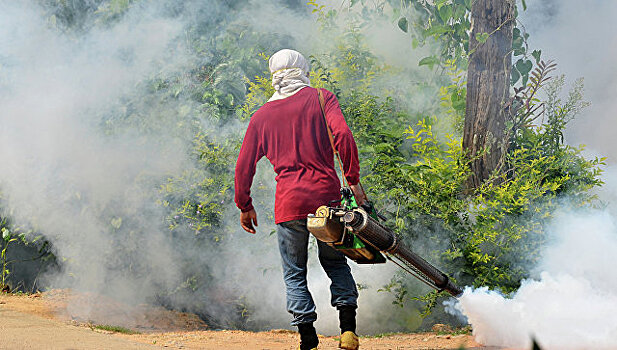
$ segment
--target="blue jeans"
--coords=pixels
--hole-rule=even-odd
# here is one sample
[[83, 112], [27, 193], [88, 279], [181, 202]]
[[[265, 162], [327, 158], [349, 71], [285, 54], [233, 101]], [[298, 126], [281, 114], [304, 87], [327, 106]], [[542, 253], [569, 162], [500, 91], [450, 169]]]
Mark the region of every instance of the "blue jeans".
[[[282, 260], [284, 279], [286, 286], [287, 310], [293, 315], [292, 326], [304, 323], [316, 322], [317, 316], [315, 304], [307, 286], [307, 265], [309, 232], [306, 225], [306, 219], [283, 222], [277, 225], [278, 242]], [[333, 307], [348, 306], [357, 307], [358, 291], [345, 257], [342, 253], [322, 242], [317, 239], [320, 264], [331, 281], [330, 289], [331, 293], [331, 303]]]

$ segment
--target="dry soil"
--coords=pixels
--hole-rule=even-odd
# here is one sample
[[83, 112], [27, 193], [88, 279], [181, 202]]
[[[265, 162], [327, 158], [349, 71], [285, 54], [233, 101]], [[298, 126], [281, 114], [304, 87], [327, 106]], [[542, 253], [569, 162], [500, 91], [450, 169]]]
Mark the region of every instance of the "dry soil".
[[[131, 306], [120, 304], [104, 298], [91, 295], [77, 295], [64, 290], [40, 294], [24, 295], [0, 294], [0, 349], [158, 349], [162, 348], [177, 349], [275, 349], [296, 350], [298, 346], [298, 338], [296, 333], [286, 330], [272, 330], [267, 332], [221, 331], [208, 330], [207, 326], [193, 314], [174, 312], [160, 308], [143, 305]], [[471, 335], [454, 335], [430, 333], [416, 333], [412, 334], [399, 334], [380, 337], [361, 337], [361, 349], [399, 350], [422, 349], [495, 349], [476, 343]], [[126, 334], [101, 330], [96, 328], [97, 318], [109, 320], [110, 315], [117, 315], [115, 326], [121, 326], [138, 331], [138, 334]], [[320, 349], [337, 349], [338, 340], [336, 337], [320, 336]], [[76, 311], [84, 308], [74, 306], [80, 303], [88, 303], [88, 318]]]

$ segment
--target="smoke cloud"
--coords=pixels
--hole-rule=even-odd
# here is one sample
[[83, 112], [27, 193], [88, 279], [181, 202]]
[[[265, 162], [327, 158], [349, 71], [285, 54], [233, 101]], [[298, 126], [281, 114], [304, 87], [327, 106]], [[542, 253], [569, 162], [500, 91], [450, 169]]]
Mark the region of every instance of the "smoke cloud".
[[[156, 302], [216, 319], [218, 324], [228, 327], [289, 327], [290, 316], [285, 311], [284, 289], [273, 222], [274, 178], [270, 165], [261, 162], [253, 187], [260, 217], [259, 236], [248, 235], [237, 225], [238, 212], [232, 203], [225, 203], [224, 224], [219, 233], [226, 236], [222, 243], [196, 246], [194, 233], [185, 227], [169, 233], [166, 209], [157, 204], [160, 186], [169, 178], [180, 177], [197, 167], [191, 153], [191, 136], [178, 133], [176, 126], [197, 119], [197, 127], [217, 135], [221, 139], [242, 137], [246, 124], [232, 121], [222, 126], [206, 119], [186, 114], [186, 106], [195, 107], [180, 94], [175, 100], [156, 99], [146, 82], [179, 73], [208, 62], [212, 57], [190, 51], [187, 45], [191, 38], [190, 26], [210, 26], [213, 40], [224, 30], [215, 24], [234, 13], [238, 21], [256, 30], [279, 36], [308, 55], [325, 51], [333, 41], [316, 34], [314, 20], [307, 11], [297, 11], [279, 1], [249, 2], [245, 11], [220, 1], [189, 1], [179, 5], [169, 1], [133, 2], [127, 12], [117, 16], [109, 6], [103, 8], [113, 20], [93, 11], [75, 20], [84, 22], [73, 30], [62, 27], [56, 17], [49, 14], [54, 2], [19, 2], [0, 0], [0, 185], [5, 213], [23, 226], [46, 235], [60, 261], [61, 270], [44, 276], [39, 287], [65, 287], [112, 296], [126, 303]], [[371, 267], [353, 267], [358, 283], [370, 287], [360, 293], [359, 332], [393, 331], [411, 326], [384, 318], [409, 312], [415, 318], [417, 310], [401, 310], [391, 304], [391, 295], [376, 292], [396, 270], [390, 264]], [[406, 70], [418, 82], [425, 73], [418, 73], [415, 57], [423, 57], [423, 51], [413, 51], [407, 37], [391, 23], [384, 21], [374, 25], [380, 30], [368, 40], [371, 47], [387, 63]], [[329, 281], [316, 262], [314, 250], [308, 279], [321, 316], [316, 326], [321, 333], [337, 333], [338, 321], [329, 301]], [[192, 285], [182, 278], [198, 273], [205, 283], [170, 296], [180, 286]], [[69, 305], [71, 312], [88, 321], [92, 313], [87, 305]], [[242, 325], [232, 316], [244, 304], [250, 312], [248, 325]], [[433, 98], [416, 98], [418, 111]], [[230, 72], [242, 86], [242, 72]], [[376, 40], [390, 30], [390, 41]], [[266, 47], [270, 54], [279, 47]], [[141, 101], [127, 107], [126, 101]], [[131, 124], [130, 118], [144, 122]], [[399, 89], [411, 94], [414, 89]], [[409, 60], [400, 62], [406, 54]]]
[[[1, 1], [0, 6], [0, 45], [2, 52], [0, 59], [0, 115], [0, 156], [2, 160], [0, 183], [10, 216], [18, 222], [44, 234], [54, 247], [54, 253], [63, 260], [63, 271], [59, 274], [45, 276], [41, 286], [67, 287], [113, 295], [127, 302], [145, 301], [160, 286], [169, 287], [180, 282], [176, 257], [162, 223], [162, 211], [153, 205], [154, 181], [161, 180], [187, 166], [184, 145], [173, 141], [171, 135], [140, 137], [134, 130], [106, 136], [100, 125], [103, 116], [118, 106], [118, 101], [134, 91], [137, 84], [161, 68], [165, 59], [177, 65], [181, 63], [169, 55], [169, 49], [183, 28], [178, 21], [157, 16], [154, 11], [129, 11], [125, 20], [103, 29], [94, 29], [83, 35], [64, 34], [48, 21], [43, 9], [31, 3]], [[122, 241], [126, 246], [118, 246], [120, 232], [127, 235]]]
[[606, 211], [595, 210], [587, 212], [564, 212], [556, 219], [551, 232], [554, 242], [544, 253], [543, 261], [537, 270], [540, 277], [523, 281], [519, 290], [510, 297], [505, 297], [500, 293], [482, 288], [466, 288], [455, 309], [462, 312], [472, 326], [476, 340], [486, 345], [529, 348], [534, 337], [543, 349], [614, 349], [617, 345], [614, 335], [617, 330], [614, 316], [617, 311], [617, 295], [615, 291], [617, 276], [613, 270], [617, 260], [613, 252], [617, 247], [617, 229], [614, 218]]
[[528, 11], [520, 11], [521, 19], [530, 35], [529, 43], [531, 47], [541, 49], [543, 59], [555, 59], [560, 71], [568, 75], [570, 82], [579, 77], [585, 77], [586, 99], [592, 102], [591, 106], [583, 111], [580, 116], [569, 125], [566, 135], [568, 141], [573, 144], [586, 144], [591, 153], [607, 156], [611, 162], [617, 161], [616, 146], [614, 136], [617, 132], [617, 124], [614, 116], [617, 109], [617, 103], [613, 97], [617, 94], [617, 77], [610, 73], [617, 58], [617, 39], [613, 34], [617, 29], [617, 23], [612, 19], [617, 10], [617, 3], [613, 1], [593, 0], [588, 1], [566, 0], [528, 0]]

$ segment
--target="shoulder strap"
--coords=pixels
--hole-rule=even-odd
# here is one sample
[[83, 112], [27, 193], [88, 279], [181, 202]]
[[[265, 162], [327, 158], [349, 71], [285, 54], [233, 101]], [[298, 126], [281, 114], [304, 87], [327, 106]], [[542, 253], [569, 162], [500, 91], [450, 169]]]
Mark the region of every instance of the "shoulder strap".
[[334, 141], [332, 133], [327, 121], [325, 113], [325, 102], [323, 94], [320, 88], [317, 88], [320, 106], [325, 125], [328, 133], [329, 138], [334, 154], [338, 156], [338, 152], [335, 147], [334, 145]]
[[316, 88], [318, 95], [321, 110], [323, 119], [326, 127], [333, 152], [338, 161], [341, 172], [341, 175], [343, 179], [343, 184], [346, 186], [347, 181], [346, 180], [345, 175], [340, 157], [338, 152], [335, 147], [334, 142], [333, 135], [326, 118], [325, 109], [325, 102], [323, 94], [320, 88]]

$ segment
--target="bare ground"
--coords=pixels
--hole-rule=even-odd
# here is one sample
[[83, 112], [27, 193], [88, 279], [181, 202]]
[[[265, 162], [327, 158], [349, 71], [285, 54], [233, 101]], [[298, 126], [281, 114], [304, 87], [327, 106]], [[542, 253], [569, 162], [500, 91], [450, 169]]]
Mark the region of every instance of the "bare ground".
[[[208, 330], [206, 325], [195, 315], [170, 311], [160, 308], [143, 305], [129, 306], [91, 295], [75, 295], [67, 291], [54, 291], [42, 294], [22, 295], [0, 294], [0, 349], [158, 349], [162, 348], [183, 349], [251, 349], [290, 350], [298, 348], [298, 337], [296, 333], [286, 330], [272, 330], [267, 332], [223, 331]], [[413, 333], [392, 335], [381, 337], [361, 337], [361, 349], [389, 350], [432, 349], [494, 349], [477, 344], [471, 335], [439, 335], [435, 333]], [[139, 331], [139, 334], [125, 334], [97, 329], [97, 318], [106, 320], [105, 324], [110, 324], [110, 315], [117, 316], [112, 326], [120, 326]], [[336, 349], [338, 342], [337, 337], [320, 336], [320, 349]], [[80, 303], [88, 303], [88, 317], [82, 314], [84, 307], [74, 307]]]

